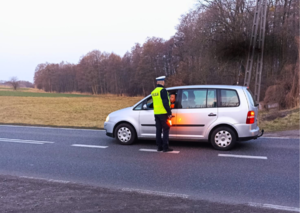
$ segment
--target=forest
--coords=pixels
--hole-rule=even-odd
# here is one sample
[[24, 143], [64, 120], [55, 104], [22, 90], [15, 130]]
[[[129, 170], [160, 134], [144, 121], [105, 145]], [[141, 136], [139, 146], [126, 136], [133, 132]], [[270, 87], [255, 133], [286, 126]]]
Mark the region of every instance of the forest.
[[[50, 92], [77, 92], [97, 94], [111, 94], [135, 96], [140, 95], [148, 95], [155, 87], [155, 77], [163, 75], [167, 76], [166, 87], [173, 86], [203, 84], [221, 84], [232, 85], [238, 83], [243, 86], [246, 64], [256, 1], [236, 0], [208, 0], [199, 2], [192, 10], [180, 17], [180, 22], [176, 28], [176, 33], [168, 40], [151, 36], [142, 44], [136, 44], [123, 57], [113, 53], [102, 52], [98, 50], [94, 50], [81, 57], [77, 65], [64, 62], [58, 64], [48, 63], [38, 64], [35, 71], [34, 84], [37, 88]], [[290, 108], [299, 106], [299, 0], [267, 0], [268, 4], [265, 40], [265, 46], [260, 99], [266, 103], [279, 103], [280, 108]], [[255, 74], [253, 70], [250, 88], [253, 92]]]

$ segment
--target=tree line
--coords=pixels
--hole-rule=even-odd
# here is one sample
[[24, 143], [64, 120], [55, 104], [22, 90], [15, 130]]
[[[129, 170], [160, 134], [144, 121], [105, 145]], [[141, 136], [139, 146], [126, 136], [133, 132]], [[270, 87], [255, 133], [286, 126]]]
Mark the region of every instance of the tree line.
[[18, 79], [17, 77], [11, 77], [9, 81], [0, 80], [0, 87], [1, 85], [6, 86], [10, 86], [15, 90], [16, 90], [21, 87], [24, 88], [34, 88], [34, 84], [30, 83], [32, 82], [19, 80]]
[[[242, 86], [244, 80], [244, 76], [256, 1], [236, 0], [206, 0], [196, 6], [189, 13], [182, 15], [176, 33], [169, 40], [153, 37], [146, 40], [144, 44], [136, 44], [122, 57], [116, 54], [94, 50], [81, 57], [77, 65], [63, 62], [59, 64], [47, 63], [39, 64], [35, 69], [34, 83], [37, 88], [52, 92], [70, 92], [75, 91], [96, 94], [111, 93], [121, 95], [148, 95], [155, 86], [155, 77], [166, 74], [168, 80], [166, 86], [201, 84], [235, 84], [238, 80]], [[299, 104], [299, 0], [267, 0], [268, 5], [265, 42], [264, 63], [262, 77], [261, 99], [267, 102], [279, 101], [282, 107], [292, 107]], [[255, 73], [253, 71], [251, 87], [253, 89]], [[282, 94], [278, 100], [278, 90]]]

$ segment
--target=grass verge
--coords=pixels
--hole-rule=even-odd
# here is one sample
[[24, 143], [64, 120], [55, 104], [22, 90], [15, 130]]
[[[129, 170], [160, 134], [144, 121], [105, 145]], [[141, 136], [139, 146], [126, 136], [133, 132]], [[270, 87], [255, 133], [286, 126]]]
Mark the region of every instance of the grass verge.
[[258, 123], [260, 128], [260, 129], [264, 129], [266, 132], [270, 132], [279, 131], [299, 129], [299, 123], [300, 121], [299, 116], [300, 116], [299, 112], [299, 108], [295, 108], [295, 109], [284, 110], [275, 112], [269, 112], [263, 111], [259, 113]]

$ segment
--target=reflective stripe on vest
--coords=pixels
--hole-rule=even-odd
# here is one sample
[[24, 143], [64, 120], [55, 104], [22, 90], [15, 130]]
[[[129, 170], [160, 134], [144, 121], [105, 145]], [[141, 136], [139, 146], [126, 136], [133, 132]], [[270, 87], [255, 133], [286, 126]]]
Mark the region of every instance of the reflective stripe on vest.
[[[156, 89], [152, 91], [151, 95], [153, 100], [154, 114], [167, 114], [167, 112], [163, 105], [163, 102], [161, 96], [161, 90], [165, 88], [161, 87], [157, 87]], [[170, 99], [169, 101], [169, 106], [170, 104]], [[168, 97], [169, 100], [169, 95], [167, 95]]]

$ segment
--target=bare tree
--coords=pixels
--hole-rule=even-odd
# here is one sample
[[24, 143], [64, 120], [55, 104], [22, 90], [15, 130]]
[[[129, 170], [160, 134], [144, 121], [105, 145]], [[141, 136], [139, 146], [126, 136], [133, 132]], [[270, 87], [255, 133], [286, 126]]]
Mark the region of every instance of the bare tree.
[[12, 86], [14, 90], [18, 90], [17, 89], [19, 86], [19, 82], [17, 78], [18, 77], [12, 77], [9, 82], [6, 83], [8, 83]]
[[[34, 83], [37, 88], [47, 91], [64, 92], [72, 91], [87, 92], [95, 94], [106, 94], [104, 93], [135, 95], [148, 95], [155, 86], [155, 77], [165, 74], [168, 78], [167, 86], [202, 84], [233, 84], [239, 75], [243, 79], [249, 47], [255, 6], [255, 1], [237, 0], [204, 0], [188, 13], [182, 16], [175, 35], [168, 40], [153, 37], [146, 40], [144, 44], [137, 44], [122, 57], [115, 54], [102, 52], [95, 50], [83, 55], [78, 64], [51, 64], [47, 63], [38, 65], [35, 72]], [[278, 90], [284, 91], [281, 99], [282, 107], [293, 107], [299, 105], [299, 43], [300, 39], [299, 32], [299, 0], [268, 0], [268, 7], [264, 59], [264, 66], [262, 76], [262, 87], [260, 96], [262, 101], [268, 95], [266, 102], [271, 102], [278, 97]], [[250, 86], [252, 90], [254, 83], [254, 77]]]

